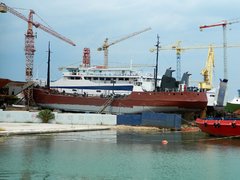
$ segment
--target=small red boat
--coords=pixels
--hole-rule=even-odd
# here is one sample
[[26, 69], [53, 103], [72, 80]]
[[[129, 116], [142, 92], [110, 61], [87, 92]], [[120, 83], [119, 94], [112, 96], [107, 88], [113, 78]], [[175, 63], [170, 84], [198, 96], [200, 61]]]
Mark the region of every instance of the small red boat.
[[208, 135], [219, 136], [236, 136], [240, 137], [240, 119], [238, 118], [232, 118], [224, 119], [218, 118], [220, 119], [210, 118], [212, 119], [207, 118], [205, 119], [197, 118], [196, 121], [196, 123], [201, 130], [203, 130], [201, 131], [210, 134]]

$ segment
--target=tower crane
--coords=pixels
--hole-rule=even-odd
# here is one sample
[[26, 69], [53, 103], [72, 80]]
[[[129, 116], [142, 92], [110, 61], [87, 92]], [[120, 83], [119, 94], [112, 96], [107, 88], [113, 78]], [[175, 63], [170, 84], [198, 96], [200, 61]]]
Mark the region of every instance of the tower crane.
[[136, 32], [133, 33], [121, 38], [110, 43], [108, 42], [108, 38], [106, 38], [102, 46], [97, 49], [99, 51], [104, 51], [104, 67], [107, 68], [108, 66], [108, 48], [113, 45], [127, 39], [137, 35], [141, 33], [145, 32], [149, 30], [151, 30], [150, 26], [149, 28], [147, 28], [143, 30]]
[[25, 54], [26, 58], [25, 77], [27, 82], [28, 82], [32, 81], [33, 73], [33, 64], [35, 48], [34, 45], [34, 39], [35, 37], [33, 33], [33, 26], [36, 28], [38, 28], [54, 36], [70, 44], [71, 45], [75, 46], [75, 43], [73, 42], [69, 39], [65, 37], [53, 30], [37, 22], [34, 22], [33, 19], [33, 14], [35, 14], [36, 13], [32, 10], [30, 10], [28, 17], [28, 18], [14, 9], [1, 2], [0, 5], [0, 12], [3, 13], [9, 12], [14, 15], [27, 22], [28, 23], [28, 27], [27, 31], [25, 35]]
[[[181, 41], [177, 41], [174, 45], [170, 46], [163, 47], [159, 47], [159, 50], [175, 50], [176, 52], [176, 79], [179, 80], [181, 79], [181, 53], [186, 50], [199, 49], [208, 49], [209, 47], [216, 48], [223, 48], [223, 46], [219, 45], [211, 45], [205, 46], [207, 45], [197, 46], [181, 47]], [[231, 48], [240, 47], [240, 44], [235, 44], [227, 46], [227, 48]], [[154, 52], [158, 49], [154, 48], [152, 48], [151, 47], [150, 52]]]
[[227, 40], [226, 31], [227, 25], [230, 25], [235, 23], [239, 23], [240, 21], [240, 20], [236, 19], [237, 20], [224, 20], [220, 22], [213, 24], [207, 25], [203, 25], [199, 27], [202, 32], [203, 29], [215, 27], [222, 26], [223, 30], [223, 55], [224, 71], [224, 79], [228, 79], [227, 64]]

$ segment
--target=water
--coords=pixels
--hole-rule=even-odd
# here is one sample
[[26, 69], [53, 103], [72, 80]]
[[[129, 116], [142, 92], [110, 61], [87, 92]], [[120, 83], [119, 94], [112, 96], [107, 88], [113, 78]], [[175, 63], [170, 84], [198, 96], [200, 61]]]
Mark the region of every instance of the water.
[[[99, 179], [107, 180], [114, 179], [157, 179], [172, 180], [176, 179], [191, 180], [209, 179], [214, 180], [225, 180], [238, 179], [240, 160], [240, 139], [213, 139], [202, 133], [182, 133], [178, 132], [164, 133], [145, 133], [129, 132], [105, 131], [96, 131], [92, 132], [86, 132], [43, 135], [19, 136], [0, 138], [0, 179], [50, 179], [54, 180], [63, 179], [82, 179], [86, 180]], [[166, 146], [161, 143], [162, 139], [167, 139], [169, 143]]]

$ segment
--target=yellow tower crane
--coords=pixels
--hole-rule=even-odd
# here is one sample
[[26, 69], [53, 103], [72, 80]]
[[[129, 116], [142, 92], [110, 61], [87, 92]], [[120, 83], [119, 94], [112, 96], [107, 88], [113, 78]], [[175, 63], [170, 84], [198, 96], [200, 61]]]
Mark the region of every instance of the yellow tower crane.
[[119, 39], [110, 43], [108, 43], [108, 38], [106, 38], [102, 46], [97, 49], [99, 51], [104, 51], [104, 67], [107, 68], [108, 66], [108, 48], [113, 45], [127, 39], [137, 35], [141, 33], [145, 32], [149, 30], [151, 30], [150, 26], [149, 28], [147, 28], [143, 30], [136, 32], [133, 33]]

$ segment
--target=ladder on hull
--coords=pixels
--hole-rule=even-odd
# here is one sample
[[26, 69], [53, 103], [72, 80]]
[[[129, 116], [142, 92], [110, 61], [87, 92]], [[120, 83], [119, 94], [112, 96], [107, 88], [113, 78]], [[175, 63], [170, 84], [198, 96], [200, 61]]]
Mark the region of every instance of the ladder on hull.
[[114, 99], [114, 95], [112, 96], [103, 104], [101, 108], [97, 113], [99, 114], [103, 112], [113, 101]]

